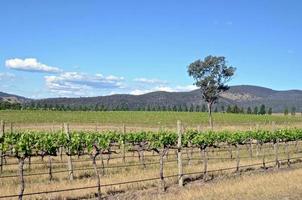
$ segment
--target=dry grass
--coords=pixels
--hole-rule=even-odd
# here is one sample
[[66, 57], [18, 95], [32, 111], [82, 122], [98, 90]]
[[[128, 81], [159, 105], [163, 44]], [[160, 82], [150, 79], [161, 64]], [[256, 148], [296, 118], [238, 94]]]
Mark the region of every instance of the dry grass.
[[[83, 171], [76, 171], [75, 174], [76, 179], [71, 182], [68, 179], [67, 173], [54, 174], [54, 181], [50, 182], [49, 183], [47, 175], [36, 176], [30, 177], [26, 177], [26, 186], [25, 193], [73, 188], [92, 186], [96, 184], [94, 177], [93, 170], [85, 170]], [[106, 184], [124, 182], [131, 180], [136, 180], [150, 178], [159, 177], [159, 164], [147, 166], [145, 169], [140, 166], [136, 167], [131, 167], [110, 169], [106, 169], [105, 175], [101, 177], [101, 183]], [[150, 188], [157, 188], [158, 184], [158, 180], [153, 181], [125, 185], [106, 187], [102, 188], [102, 192], [104, 195], [108, 195], [114, 198], [116, 193], [120, 193], [122, 194], [128, 191], [136, 192], [134, 191]], [[43, 195], [38, 195], [25, 198], [26, 199], [62, 199], [69, 198], [78, 199], [82, 197], [88, 198], [93, 196], [97, 189], [90, 189], [88, 190], [81, 190]], [[17, 178], [11, 178], [9, 179], [0, 179], [0, 194], [2, 195], [17, 194], [18, 190], [17, 184], [19, 183]], [[233, 160], [210, 160], [208, 169], [212, 170], [230, 167], [235, 167], [237, 161]], [[184, 173], [197, 172], [203, 172], [202, 163], [194, 159], [189, 166], [186, 161], [184, 165]], [[177, 174], [177, 163], [174, 162], [165, 163], [164, 175], [167, 176]], [[241, 165], [246, 165], [258, 163], [261, 163], [261, 156], [252, 159], [248, 158], [242, 159]], [[209, 151], [209, 157], [227, 157], [229, 156], [228, 152], [213, 152]], [[32, 173], [43, 171], [46, 172], [45, 166], [41, 165], [32, 165]], [[17, 170], [16, 166], [5, 167], [5, 174], [16, 174]], [[75, 168], [88, 167], [92, 167], [89, 160], [86, 162], [76, 164]], [[166, 180], [168, 188], [172, 186], [177, 182], [177, 178], [170, 178]], [[54, 171], [67, 169], [65, 164], [56, 165]], [[120, 159], [110, 160], [110, 165], [118, 165], [122, 163]], [[158, 162], [158, 157], [148, 157], [146, 162]], [[137, 163], [137, 158], [132, 159], [129, 158], [126, 164]], [[247, 156], [248, 154], [247, 149], [242, 148], [241, 156]], [[175, 160], [174, 153], [170, 152], [169, 159]], [[230, 175], [234, 173], [234, 169], [226, 173]], [[197, 153], [192, 157], [199, 158], [200, 154]], [[201, 174], [198, 174], [190, 176], [192, 178], [197, 177]], [[286, 158], [284, 154], [280, 155], [280, 159]], [[272, 148], [266, 152], [269, 153], [273, 153]], [[266, 159], [273, 160], [273, 156], [272, 156]], [[282, 152], [284, 148], [280, 147], [280, 152]], [[184, 153], [183, 157], [185, 158], [188, 156]], [[218, 172], [217, 176], [222, 172]], [[35, 162], [40, 161], [36, 159]], [[98, 163], [100, 167], [100, 160]]]
[[175, 186], [169, 189], [165, 194], [161, 193], [157, 193], [150, 191], [141, 192], [132, 196], [132, 199], [137, 199], [148, 200], [146, 199], [161, 200], [175, 199], [182, 200], [191, 200], [195, 199], [204, 200], [227, 200], [231, 199], [236, 200], [256, 200], [260, 199], [267, 200], [296, 200], [301, 199], [302, 193], [301, 189], [302, 185], [302, 169], [295, 169], [291, 170], [285, 170], [263, 173], [243, 175], [244, 176], [222, 179], [207, 183], [195, 183], [187, 185], [181, 190]]

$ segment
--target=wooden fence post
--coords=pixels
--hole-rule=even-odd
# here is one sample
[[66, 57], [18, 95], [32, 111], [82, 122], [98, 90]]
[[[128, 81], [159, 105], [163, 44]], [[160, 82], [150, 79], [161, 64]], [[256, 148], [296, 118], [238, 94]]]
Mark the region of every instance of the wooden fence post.
[[[279, 168], [280, 168], [279, 155], [279, 139], [277, 138], [274, 144], [275, 157], [276, 167]], [[276, 130], [276, 126], [274, 120], [272, 123], [272, 132], [275, 132]]]
[[[2, 147], [3, 149], [3, 145], [1, 142], [0, 153], [0, 174], [2, 174], [3, 170], [4, 159], [3, 156]], [[1, 120], [0, 125], [0, 139], [4, 138], [2, 139], [4, 139], [5, 129], [5, 124], [3, 120]]]
[[265, 158], [266, 160], [266, 156], [265, 147], [264, 149], [262, 145], [264, 144], [261, 144], [262, 150], [262, 158], [263, 168], [265, 171], [266, 167], [266, 163]]
[[291, 164], [290, 159], [289, 145], [288, 142], [285, 142], [285, 146], [287, 157], [287, 164], [289, 168]]
[[249, 144], [249, 156], [252, 160], [253, 156], [253, 139], [250, 139]]
[[[73, 178], [74, 180], [73, 171], [72, 158], [70, 149], [68, 147], [68, 158], [67, 156], [68, 164], [69, 178], [72, 182]], [[67, 123], [64, 123], [64, 131], [70, 141], [71, 135], [70, 137], [69, 126]]]
[[280, 168], [279, 155], [278, 156], [279, 152], [279, 140], [278, 138], [274, 144], [275, 156], [276, 167], [279, 168]]
[[[257, 139], [257, 143], [256, 146], [257, 144], [256, 149], [256, 156], [258, 159], [259, 153], [259, 142]], [[260, 130], [259, 129], [259, 124], [257, 124], [256, 127], [256, 131]], [[261, 151], [262, 145], [261, 143], [260, 147], [261, 145], [260, 149]], [[264, 168], [265, 166], [265, 160], [264, 162]], [[265, 158], [264, 157], [264, 159], [265, 159]]]
[[21, 158], [23, 157], [19, 158], [18, 157], [19, 163], [19, 172], [20, 184], [20, 188], [18, 196], [18, 200], [22, 200], [23, 199], [23, 195], [25, 188], [24, 172], [24, 162], [25, 158]]
[[[259, 153], [259, 141], [257, 139], [256, 144], [256, 156], [258, 159]], [[261, 150], [261, 149], [260, 148], [260, 150]]]
[[233, 159], [233, 155], [232, 146], [231, 144], [228, 144], [228, 151], [230, 155], [230, 158]]
[[206, 148], [202, 148], [203, 165], [204, 167], [203, 177], [203, 181], [207, 181], [207, 176], [208, 178], [207, 172], [208, 174], [207, 170], [208, 166], [208, 159], [207, 152], [207, 148], [205, 147]]
[[122, 149], [122, 160], [125, 165], [125, 156], [126, 158], [125, 154], [125, 150], [126, 152], [125, 147], [125, 137], [124, 139], [126, 132], [126, 127], [124, 123], [123, 126], [123, 131], [122, 129], [123, 134]]
[[178, 150], [177, 152], [178, 164], [178, 183], [180, 187], [183, 187], [183, 174], [182, 157], [182, 127], [181, 122], [179, 119], [177, 122], [178, 144], [177, 147]]

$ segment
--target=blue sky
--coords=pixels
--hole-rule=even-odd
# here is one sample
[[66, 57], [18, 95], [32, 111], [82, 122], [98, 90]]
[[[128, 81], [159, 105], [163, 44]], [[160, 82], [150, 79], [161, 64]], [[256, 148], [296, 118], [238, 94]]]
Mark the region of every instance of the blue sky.
[[0, 1], [0, 82], [0, 91], [8, 92], [33, 98], [39, 98], [61, 96], [94, 96], [121, 93], [139, 94], [156, 90], [175, 91], [186, 91], [192, 89], [193, 80], [187, 75], [186, 69], [191, 62], [209, 55], [224, 55], [230, 64], [237, 68], [237, 73], [229, 85], [249, 84], [262, 86], [280, 90], [291, 89], [302, 89], [302, 81], [300, 77], [302, 72], [302, 19], [302, 1], [298, 0], [199, 0], [175, 1], [169, 0], [137, 1], [65, 0], [29, 0], [25, 1], [9, 0]]

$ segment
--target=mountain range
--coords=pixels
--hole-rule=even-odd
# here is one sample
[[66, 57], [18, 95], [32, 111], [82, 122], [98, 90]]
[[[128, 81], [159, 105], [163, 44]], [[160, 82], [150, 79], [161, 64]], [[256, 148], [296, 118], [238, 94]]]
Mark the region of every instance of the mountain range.
[[[139, 108], [158, 106], [177, 106], [181, 105], [194, 106], [206, 104], [202, 100], [201, 94], [199, 90], [195, 90], [188, 92], [165, 92], [161, 91], [153, 92], [141, 95], [117, 94], [116, 95], [92, 97], [66, 98], [48, 98], [35, 100], [15, 95], [0, 92], [0, 100], [15, 102], [20, 102], [21, 104], [33, 102], [35, 103], [51, 105], [77, 106], [91, 106], [102, 105], [108, 108], [114, 108], [118, 106], [126, 106], [131, 110], [135, 110]], [[244, 108], [259, 106], [262, 104], [273, 109], [273, 112], [283, 112], [285, 108], [290, 108], [295, 107], [297, 112], [302, 112], [302, 90], [294, 90], [278, 91], [267, 88], [257, 86], [245, 85], [240, 85], [238, 86], [231, 86], [227, 92], [222, 93], [219, 101], [215, 106], [219, 109], [223, 104], [224, 106], [231, 105], [237, 105]]]

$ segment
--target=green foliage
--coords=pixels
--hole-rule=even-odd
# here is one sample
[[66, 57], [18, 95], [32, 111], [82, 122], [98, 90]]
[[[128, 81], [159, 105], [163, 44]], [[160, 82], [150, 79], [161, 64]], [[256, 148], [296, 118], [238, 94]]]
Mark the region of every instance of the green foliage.
[[284, 114], [286, 117], [289, 113], [289, 112], [288, 108], [285, 108], [284, 110]]
[[20, 103], [11, 103], [7, 101], [0, 101], [0, 110], [20, 110], [22, 107]]
[[37, 141], [37, 136], [38, 134], [30, 132], [24, 132], [26, 133], [6, 134], [4, 138], [2, 147], [3, 152], [7, 152], [10, 151], [18, 158], [25, 158], [30, 156], [33, 155], [34, 150], [37, 145], [36, 146], [38, 139]]
[[203, 104], [201, 110], [201, 112], [206, 112], [207, 110], [206, 106], [207, 105]]
[[172, 132], [164, 131], [160, 131], [162, 132], [154, 133], [149, 133], [148, 136], [148, 141], [150, 145], [151, 148], [159, 149], [160, 148], [168, 148], [176, 145], [177, 143], [177, 137], [176, 133]]
[[273, 112], [271, 107], [269, 108], [267, 113], [269, 114], [267, 115], [272, 115], [272, 111]]
[[296, 115], [296, 107], [292, 107], [291, 110], [291, 115], [294, 116]]
[[246, 114], [247, 113], [248, 114], [252, 114], [252, 110], [250, 106], [249, 108], [248, 106]]
[[[74, 155], [81, 155], [85, 153], [92, 153], [95, 147], [99, 150], [108, 150], [109, 147], [122, 141], [129, 146], [139, 144], [144, 145], [145, 148], [150, 150], [155, 149], [159, 150], [162, 149], [176, 148], [178, 139], [178, 136], [176, 132], [167, 131], [153, 132], [130, 132], [125, 134], [117, 132], [76, 132], [70, 133], [70, 136], [60, 132], [51, 133], [43, 132], [36, 132], [26, 131], [24, 132], [18, 132], [10, 134], [6, 134], [0, 141], [2, 145], [0, 146], [5, 154], [19, 158], [42, 155], [42, 156], [49, 155], [56, 156], [60, 147], [64, 147], [67, 154]], [[213, 146], [218, 146], [222, 144], [228, 144], [236, 146], [248, 143], [253, 140], [257, 141], [261, 144], [272, 142], [275, 143], [278, 141], [283, 142], [302, 140], [302, 129], [281, 129], [272, 132], [266, 130], [244, 131], [238, 131], [234, 132], [226, 131], [215, 132], [211, 131], [205, 132], [198, 132], [195, 130], [187, 130], [182, 136], [182, 147], [194, 146], [203, 149]]]
[[265, 115], [266, 113], [266, 109], [264, 104], [262, 104], [260, 108], [259, 113], [261, 115]]
[[258, 113], [258, 107], [256, 105], [254, 108], [253, 114], [257, 115]]
[[203, 98], [207, 103], [211, 104], [215, 102], [219, 98], [219, 94], [224, 91], [228, 90], [230, 88], [226, 84], [234, 74], [236, 69], [233, 67], [227, 65], [225, 57], [208, 56], [203, 60], [197, 60], [188, 66], [188, 72], [189, 76], [193, 77], [195, 81], [196, 86], [200, 87], [202, 94]]

